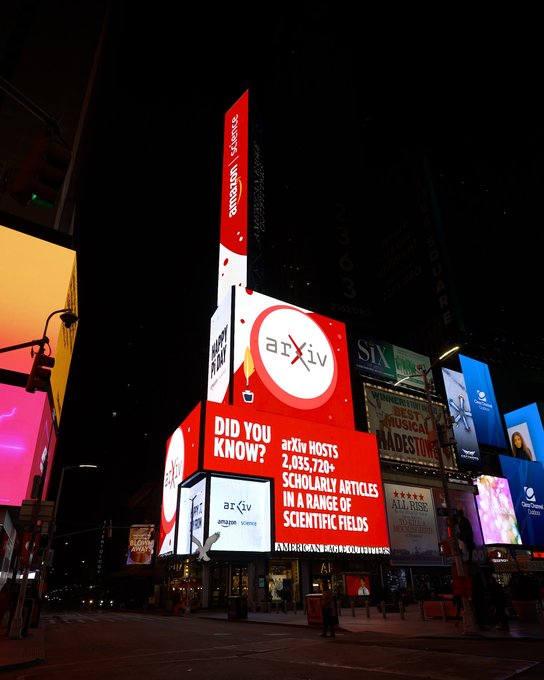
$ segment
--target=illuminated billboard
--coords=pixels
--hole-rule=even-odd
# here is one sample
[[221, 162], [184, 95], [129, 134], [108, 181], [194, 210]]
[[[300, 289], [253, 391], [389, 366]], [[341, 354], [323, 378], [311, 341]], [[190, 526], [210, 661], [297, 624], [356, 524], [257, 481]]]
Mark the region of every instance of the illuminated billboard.
[[485, 544], [508, 544], [521, 545], [522, 541], [507, 478], [482, 475], [475, 480], [479, 491], [476, 499], [482, 532]]
[[233, 289], [232, 295], [227, 297], [218, 309], [212, 320], [210, 343], [210, 363], [208, 385], [208, 401], [233, 405], [242, 405], [252, 411], [263, 411], [284, 415], [295, 416], [333, 426], [353, 428], [354, 422], [351, 383], [345, 324], [247, 289]]
[[458, 462], [468, 465], [480, 465], [480, 452], [471, 409], [471, 405], [468, 395], [463, 373], [442, 367], [443, 380], [450, 414], [453, 420], [452, 427], [456, 443]]
[[[436, 449], [433, 445], [433, 425], [429, 416], [427, 399], [406, 395], [397, 391], [363, 384], [367, 415], [368, 430], [376, 435], [380, 457], [414, 464], [439, 467], [439, 462]], [[441, 448], [444, 466], [453, 469], [457, 469], [451, 446]], [[444, 405], [433, 402], [433, 413], [438, 426], [445, 425]]]
[[29, 499], [34, 475], [41, 474], [48, 450], [54, 451], [55, 441], [53, 431], [51, 411], [46, 392], [29, 393], [23, 388], [0, 383], [0, 505], [21, 506], [23, 500]]
[[472, 415], [472, 419], [478, 441], [485, 444], [505, 449], [506, 445], [503, 428], [495, 396], [488, 365], [484, 363], [460, 354], [459, 358], [468, 396], [468, 405]]
[[504, 414], [505, 422], [509, 438], [510, 449], [514, 456], [523, 458], [527, 460], [535, 460], [544, 463], [544, 432], [542, 414], [538, 404], [532, 403], [518, 409]]
[[175, 548], [176, 528], [178, 497], [178, 487], [180, 483], [196, 471], [198, 467], [201, 407], [199, 403], [167, 441], [167, 446], [163, 480], [163, 488], [159, 534], [158, 555], [172, 554]]
[[127, 555], [127, 565], [138, 565], [147, 566], [152, 564], [155, 544], [155, 526], [152, 524], [143, 524], [139, 525], [131, 525], [129, 532], [129, 541]]
[[274, 551], [345, 552], [355, 554], [390, 554], [380, 468], [375, 436], [369, 434], [278, 415], [208, 402], [206, 408], [203, 464], [206, 471], [225, 474], [270, 479], [273, 483]]
[[213, 548], [217, 550], [232, 551], [269, 552], [271, 548], [271, 498], [270, 481], [258, 481], [250, 479], [230, 478], [211, 476], [210, 509], [208, 535], [216, 532], [220, 534]]
[[203, 545], [205, 542], [204, 536], [207, 498], [207, 479], [203, 478], [192, 486], [180, 488], [180, 493], [177, 534], [175, 553], [186, 555], [194, 553], [198, 545]]
[[226, 113], [224, 123], [223, 157], [221, 192], [220, 232], [217, 305], [221, 304], [224, 296], [232, 286], [257, 290], [263, 278], [262, 264], [263, 260], [263, 238], [265, 231], [264, 188], [264, 177], [262, 143], [262, 128], [253, 96], [247, 89]]
[[499, 455], [503, 475], [507, 478], [523, 545], [544, 545], [544, 468], [541, 463], [519, 460], [510, 456]]
[[398, 346], [379, 340], [359, 336], [356, 341], [356, 348], [354, 352], [354, 368], [362, 374], [387, 379], [394, 383], [403, 380], [403, 385], [413, 387], [421, 390], [425, 389], [423, 379], [419, 373], [418, 366], [422, 366], [424, 371], [428, 371], [431, 365], [428, 357]]
[[437, 529], [437, 517], [431, 489], [406, 485], [402, 483], [385, 483], [384, 487], [391, 547], [391, 564], [401, 564], [406, 565], [413, 564], [442, 565], [442, 559], [439, 549], [439, 541]]
[[[41, 338], [47, 318], [53, 311], [65, 308], [74, 277], [75, 251], [19, 232], [0, 225], [0, 347], [6, 347]], [[30, 372], [33, 361], [29, 347], [0, 354], [0, 368], [25, 374]], [[52, 356], [56, 356], [59, 332], [62, 323], [58, 314], [50, 319], [47, 332]]]

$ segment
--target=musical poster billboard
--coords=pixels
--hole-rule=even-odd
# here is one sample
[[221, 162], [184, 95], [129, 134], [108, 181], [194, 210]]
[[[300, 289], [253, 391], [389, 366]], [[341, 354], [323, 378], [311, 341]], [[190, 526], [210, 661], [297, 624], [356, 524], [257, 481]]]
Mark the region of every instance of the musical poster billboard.
[[[434, 467], [439, 467], [438, 452], [440, 448], [432, 445], [436, 435], [429, 412], [429, 405], [426, 399], [401, 393], [390, 389], [363, 384], [369, 432], [376, 434], [379, 453], [381, 458]], [[438, 427], [446, 425], [444, 404], [432, 402], [434, 417]], [[441, 448], [444, 466], [451, 469], [457, 469], [451, 446]]]
[[417, 487], [400, 483], [384, 483], [389, 533], [391, 545], [391, 564], [413, 565], [411, 564], [442, 565], [442, 559], [439, 549], [439, 541], [437, 529], [436, 512], [431, 489], [423, 487]]

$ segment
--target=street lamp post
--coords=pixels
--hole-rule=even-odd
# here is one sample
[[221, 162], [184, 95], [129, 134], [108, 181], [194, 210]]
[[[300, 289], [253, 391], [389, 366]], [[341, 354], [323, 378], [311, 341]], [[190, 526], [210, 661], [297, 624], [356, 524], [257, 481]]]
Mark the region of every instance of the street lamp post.
[[471, 634], [475, 632], [475, 623], [471, 603], [467, 595], [464, 583], [465, 571], [459, 544], [453, 526], [452, 507], [447, 478], [439, 438], [439, 428], [433, 408], [431, 396], [431, 387], [428, 376], [432, 369], [447, 357], [453, 355], [461, 348], [456, 346], [444, 352], [427, 370], [421, 363], [417, 367], [417, 373], [403, 378], [395, 383], [395, 387], [410, 378], [418, 377], [422, 379], [426, 396], [428, 415], [433, 428], [431, 444], [437, 455], [441, 480], [446, 508], [446, 519], [449, 531], [450, 546], [457, 574], [461, 581], [463, 612], [463, 634]]
[[56, 314], [60, 314], [63, 322], [66, 328], [70, 328], [78, 320], [78, 316], [69, 308], [56, 310], [49, 314], [46, 321], [43, 333], [41, 338], [5, 347], [0, 348], [0, 353], [4, 353], [30, 347], [39, 346], [42, 351], [44, 346], [49, 343], [49, 339], [47, 336], [47, 330], [50, 319]]
[[65, 471], [73, 469], [79, 469], [90, 468], [95, 469], [99, 466], [91, 464], [79, 464], [77, 465], [69, 465], [62, 468], [58, 487], [53, 508], [53, 512], [44, 559], [44, 568], [40, 580], [38, 595], [41, 599], [45, 582], [47, 569], [49, 565], [50, 557], [54, 535], [56, 531], [56, 524], [59, 502], [63, 486]]
[[[35, 547], [34, 536], [34, 529], [33, 531], [28, 550], [29, 555], [28, 562], [24, 569], [14, 615], [8, 634], [8, 639], [19, 639], [23, 638], [23, 620], [24, 604], [28, 582], [29, 573]], [[40, 580], [38, 594], [38, 599], [42, 595], [49, 554], [51, 549], [60, 495], [64, 478], [64, 474], [67, 469], [82, 468], [96, 468], [99, 466], [86, 464], [79, 465], [70, 465], [62, 468], [58, 490], [53, 508], [53, 512], [49, 531], [44, 563], [44, 568], [40, 576]], [[37, 516], [40, 499], [37, 499], [33, 515]], [[33, 526], [36, 520], [34, 516]]]
[[[36, 546], [35, 542], [36, 530], [36, 525], [40, 514], [44, 480], [42, 475], [31, 518], [31, 536], [28, 548], [28, 560], [23, 569], [23, 573], [15, 610], [8, 634], [8, 639], [22, 639], [24, 602], [27, 588], [30, 568]], [[78, 317], [69, 307], [50, 312], [46, 320], [43, 333], [41, 338], [6, 347], [0, 348], [0, 354], [28, 347], [39, 346], [38, 354], [44, 354], [45, 346], [49, 344], [47, 333], [49, 322], [54, 315], [59, 314], [64, 325], [68, 328], [78, 321]], [[35, 391], [29, 389], [30, 377], [27, 385], [27, 391]], [[31, 352], [34, 357], [33, 348]]]
[[[194, 502], [199, 494], [197, 493], [190, 499], [191, 503], [190, 522], [190, 534], [189, 557], [189, 576], [191, 579], [191, 556], [193, 551], [192, 547], [193, 541], [193, 534], [194, 512]], [[185, 611], [186, 615], [191, 613], [191, 605], [189, 599], [188, 592], [187, 588], [186, 598]]]

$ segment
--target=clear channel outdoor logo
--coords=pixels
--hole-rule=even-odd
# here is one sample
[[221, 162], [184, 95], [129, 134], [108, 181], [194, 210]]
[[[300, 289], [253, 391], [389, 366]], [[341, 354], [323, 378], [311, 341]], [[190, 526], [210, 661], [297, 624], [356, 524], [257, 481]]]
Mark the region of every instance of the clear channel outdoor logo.
[[527, 501], [532, 502], [536, 502], [536, 495], [534, 489], [531, 487], [525, 486], [524, 489], [525, 496]]

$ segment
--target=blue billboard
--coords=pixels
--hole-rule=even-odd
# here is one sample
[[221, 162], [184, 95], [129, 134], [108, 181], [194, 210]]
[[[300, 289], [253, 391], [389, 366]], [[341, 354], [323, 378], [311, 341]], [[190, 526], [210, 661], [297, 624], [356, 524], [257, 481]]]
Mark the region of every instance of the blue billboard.
[[477, 466], [481, 464], [479, 447], [463, 373], [442, 367], [443, 380], [448, 403], [449, 413], [453, 420], [452, 427], [456, 443], [458, 463]]
[[544, 463], [544, 431], [541, 413], [539, 407], [536, 403], [532, 403], [509, 413], [505, 413], [504, 417], [510, 442], [510, 448], [514, 456], [523, 458], [527, 460], [536, 460]]
[[469, 404], [478, 442], [504, 449], [507, 448], [504, 432], [495, 396], [488, 365], [484, 363], [470, 358], [463, 355], [459, 355], [461, 366], [465, 381]]
[[544, 466], [540, 463], [517, 459], [510, 456], [500, 455], [499, 458], [504, 476], [508, 479], [511, 496], [522, 541], [524, 545], [544, 545]]

